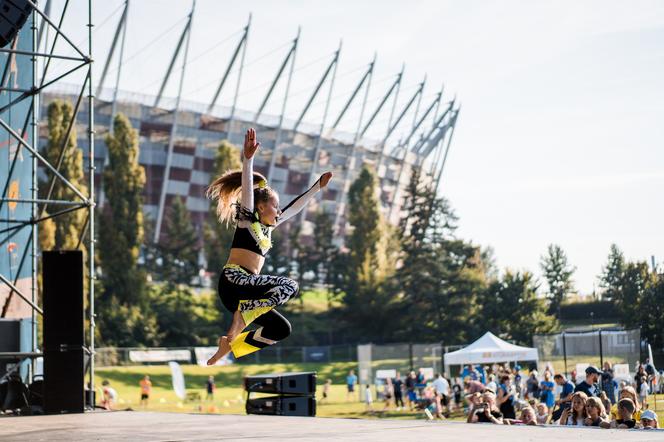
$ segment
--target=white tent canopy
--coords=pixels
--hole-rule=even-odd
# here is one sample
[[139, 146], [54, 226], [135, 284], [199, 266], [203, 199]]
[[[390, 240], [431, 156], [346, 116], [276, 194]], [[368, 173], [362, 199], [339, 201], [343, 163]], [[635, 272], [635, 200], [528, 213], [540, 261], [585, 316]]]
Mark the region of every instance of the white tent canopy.
[[455, 365], [476, 364], [499, 362], [524, 361], [538, 361], [538, 350], [534, 348], [523, 347], [509, 343], [499, 338], [490, 332], [486, 332], [483, 336], [473, 343], [462, 349], [449, 353], [445, 353], [444, 358], [445, 366]]

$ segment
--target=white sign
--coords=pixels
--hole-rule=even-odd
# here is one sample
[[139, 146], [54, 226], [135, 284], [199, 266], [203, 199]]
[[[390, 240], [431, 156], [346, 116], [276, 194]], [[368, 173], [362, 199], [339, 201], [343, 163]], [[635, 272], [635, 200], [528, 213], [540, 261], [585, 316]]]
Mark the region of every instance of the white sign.
[[[218, 347], [195, 347], [194, 351], [197, 363], [200, 366], [207, 366], [207, 362], [217, 351]], [[230, 353], [218, 360], [215, 365], [228, 365], [234, 363]]]
[[629, 370], [629, 364], [614, 364], [613, 366], [614, 378], [617, 380], [631, 380], [631, 378]]
[[576, 379], [576, 383], [578, 384], [585, 380], [586, 377], [585, 372], [586, 368], [590, 366], [590, 364], [586, 363], [577, 363], [576, 366], [576, 374], [577, 372]]
[[379, 379], [395, 378], [396, 376], [396, 370], [394, 369], [382, 369], [376, 371], [376, 378]]
[[180, 361], [190, 362], [191, 354], [189, 350], [131, 350], [129, 353], [129, 359], [133, 362], [157, 362]]
[[434, 368], [432, 367], [425, 367], [421, 369], [424, 376], [425, 380], [430, 380], [434, 379]]
[[177, 397], [183, 400], [186, 398], [186, 393], [185, 382], [183, 374], [180, 365], [176, 362], [172, 361], [168, 364], [171, 370], [172, 378], [172, 383], [174, 391]]

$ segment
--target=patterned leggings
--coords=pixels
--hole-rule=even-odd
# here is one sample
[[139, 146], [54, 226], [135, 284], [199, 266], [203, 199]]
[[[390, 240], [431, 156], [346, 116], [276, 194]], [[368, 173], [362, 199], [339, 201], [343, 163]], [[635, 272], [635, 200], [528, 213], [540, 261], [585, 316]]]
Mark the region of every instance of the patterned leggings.
[[282, 305], [297, 294], [299, 289], [297, 282], [285, 277], [254, 274], [238, 265], [229, 264], [224, 267], [219, 283], [219, 295], [224, 306], [231, 312], [240, 311], [247, 326], [254, 321], [260, 327], [255, 330], [241, 333], [231, 343], [231, 348], [236, 358], [252, 353], [286, 338], [290, 335], [291, 325], [285, 317], [275, 310], [277, 306]]

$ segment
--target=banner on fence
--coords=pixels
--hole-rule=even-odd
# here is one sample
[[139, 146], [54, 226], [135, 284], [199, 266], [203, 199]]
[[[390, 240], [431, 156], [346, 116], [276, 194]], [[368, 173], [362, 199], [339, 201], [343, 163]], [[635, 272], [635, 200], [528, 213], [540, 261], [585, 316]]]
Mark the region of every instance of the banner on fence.
[[189, 362], [191, 359], [191, 354], [189, 350], [131, 350], [129, 353], [129, 359], [133, 362], [157, 362], [180, 361]]
[[[196, 361], [199, 366], [207, 366], [207, 361], [214, 355], [218, 348], [216, 347], [195, 347], [194, 350]], [[233, 363], [233, 359], [230, 353], [218, 360], [215, 365], [228, 365]]]

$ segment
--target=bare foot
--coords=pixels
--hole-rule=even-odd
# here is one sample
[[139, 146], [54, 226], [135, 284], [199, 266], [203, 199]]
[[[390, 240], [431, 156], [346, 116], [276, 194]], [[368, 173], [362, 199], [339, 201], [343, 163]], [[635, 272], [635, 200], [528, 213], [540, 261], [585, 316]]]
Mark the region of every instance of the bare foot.
[[219, 347], [216, 353], [207, 361], [207, 365], [213, 365], [220, 359], [226, 355], [231, 351], [230, 342], [227, 336], [223, 336], [219, 338]]

